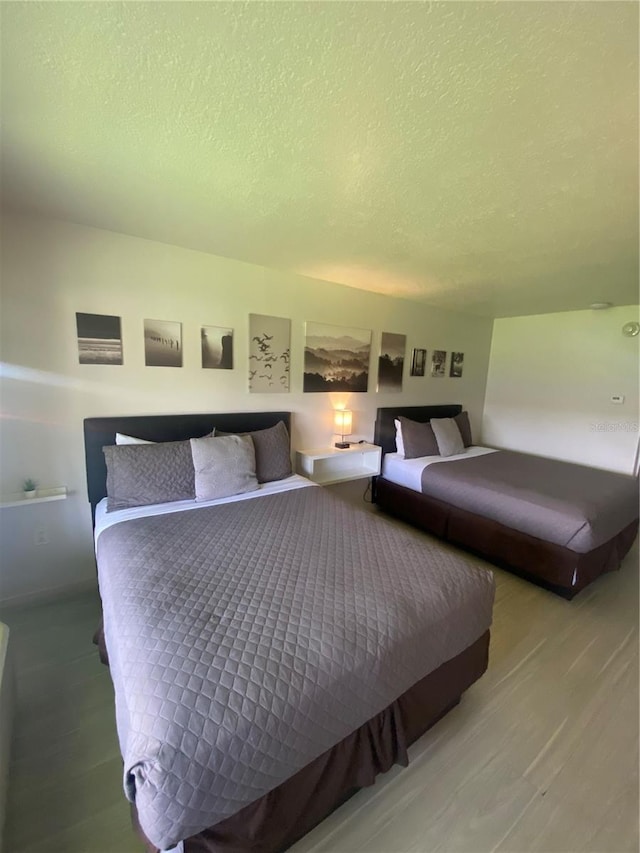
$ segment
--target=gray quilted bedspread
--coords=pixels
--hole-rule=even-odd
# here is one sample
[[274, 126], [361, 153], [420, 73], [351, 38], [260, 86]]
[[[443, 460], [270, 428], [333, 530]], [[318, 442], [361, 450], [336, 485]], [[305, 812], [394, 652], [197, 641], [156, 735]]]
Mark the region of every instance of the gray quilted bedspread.
[[586, 553], [609, 540], [638, 518], [638, 479], [627, 475], [510, 451], [499, 452], [427, 466], [422, 472], [422, 492], [535, 537], [567, 548], [578, 553]]
[[225, 505], [121, 522], [100, 534], [97, 550], [106, 639], [115, 690], [118, 730], [123, 758], [126, 794], [135, 802], [144, 832], [159, 848], [166, 848], [231, 815], [268, 792], [371, 718], [424, 676], [471, 645], [490, 627], [494, 590], [493, 576], [450, 548], [336, 499], [316, 486]]

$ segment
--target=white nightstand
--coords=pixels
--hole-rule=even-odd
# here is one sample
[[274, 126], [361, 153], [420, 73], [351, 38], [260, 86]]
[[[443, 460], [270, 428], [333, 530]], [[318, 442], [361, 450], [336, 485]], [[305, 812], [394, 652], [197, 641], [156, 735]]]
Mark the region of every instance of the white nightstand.
[[328, 485], [375, 476], [380, 473], [381, 463], [381, 447], [367, 443], [354, 443], [347, 449], [326, 448], [296, 451], [297, 472], [321, 485]]

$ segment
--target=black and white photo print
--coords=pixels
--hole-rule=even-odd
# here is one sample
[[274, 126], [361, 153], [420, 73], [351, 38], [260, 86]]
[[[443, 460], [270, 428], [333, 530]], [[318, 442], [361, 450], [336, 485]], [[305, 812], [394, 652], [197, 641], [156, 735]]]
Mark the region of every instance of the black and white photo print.
[[410, 371], [410, 375], [413, 376], [423, 377], [425, 374], [427, 351], [426, 349], [418, 348], [413, 348], [412, 359]]
[[446, 377], [446, 359], [447, 353], [446, 351], [434, 350], [432, 354], [431, 373], [431, 377]]
[[83, 313], [76, 312], [76, 319], [79, 359], [79, 364], [96, 364], [123, 365], [123, 352], [121, 330], [121, 318], [117, 316]]
[[233, 369], [233, 329], [211, 326], [201, 326], [201, 341], [202, 367], [214, 369]]
[[182, 324], [178, 322], [144, 319], [145, 365], [150, 366], [182, 367]]
[[371, 331], [343, 327], [312, 322], [306, 322], [303, 392], [331, 392], [336, 391], [367, 392], [368, 380], [371, 343]]
[[291, 323], [290, 319], [263, 315], [249, 314], [249, 391], [253, 393], [275, 393], [290, 392], [290, 349]]
[[378, 371], [378, 383], [377, 388], [378, 392], [391, 391], [401, 392], [402, 388], [403, 370], [406, 345], [406, 335], [382, 332]]
[[464, 357], [464, 353], [460, 352], [452, 352], [451, 355], [450, 371], [449, 375], [454, 378], [458, 378], [462, 376], [463, 368]]

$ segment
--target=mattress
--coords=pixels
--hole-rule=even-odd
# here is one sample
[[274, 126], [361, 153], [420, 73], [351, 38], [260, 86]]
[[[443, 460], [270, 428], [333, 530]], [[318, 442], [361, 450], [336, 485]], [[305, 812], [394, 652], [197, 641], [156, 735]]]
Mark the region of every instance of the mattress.
[[510, 451], [468, 452], [477, 448], [469, 448], [466, 453], [449, 457], [438, 463], [439, 456], [412, 460], [394, 459], [382, 469], [386, 479], [536, 538], [582, 554], [587, 553], [609, 541], [638, 518], [638, 480], [630, 476], [560, 461]]
[[378, 713], [425, 676], [472, 645], [490, 626], [494, 590], [493, 577], [468, 559], [370, 513], [339, 501], [324, 489], [303, 487], [232, 502], [156, 513], [146, 508], [138, 517], [114, 519], [97, 534], [97, 552], [106, 641], [116, 698], [118, 732], [124, 763], [124, 790], [135, 804], [144, 834], [160, 848], [169, 847], [232, 815], [282, 783]]
[[477, 446], [470, 446], [461, 454], [456, 454], [448, 457], [436, 456], [427, 456], [408, 459], [398, 452], [384, 454], [381, 475], [387, 480], [418, 492], [422, 492], [422, 476], [424, 469], [433, 464], [439, 464], [471, 458], [477, 456], [495, 453], [494, 449]]

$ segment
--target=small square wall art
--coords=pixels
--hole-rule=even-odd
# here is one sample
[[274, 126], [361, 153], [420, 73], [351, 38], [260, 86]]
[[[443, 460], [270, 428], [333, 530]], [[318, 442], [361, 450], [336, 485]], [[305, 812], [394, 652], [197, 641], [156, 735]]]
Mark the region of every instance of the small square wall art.
[[182, 367], [182, 324], [178, 322], [144, 319], [144, 334], [145, 366], [151, 366]]
[[253, 393], [281, 393], [290, 391], [290, 353], [291, 323], [290, 319], [263, 315], [249, 314], [249, 391]]
[[464, 357], [464, 353], [460, 352], [452, 352], [451, 356], [450, 371], [449, 376], [455, 378], [459, 378], [462, 376], [463, 368]]
[[420, 348], [413, 348], [412, 359], [410, 373], [411, 376], [423, 377], [425, 374], [427, 350]]
[[447, 353], [446, 351], [434, 350], [432, 354], [431, 371], [431, 377], [445, 377], [446, 373], [446, 359]]
[[85, 313], [76, 313], [76, 320], [79, 360], [79, 364], [90, 364], [123, 365], [123, 353], [121, 329], [121, 318], [117, 316]]
[[202, 367], [212, 369], [233, 369], [233, 330], [228, 328], [209, 326], [201, 326], [201, 343]]

